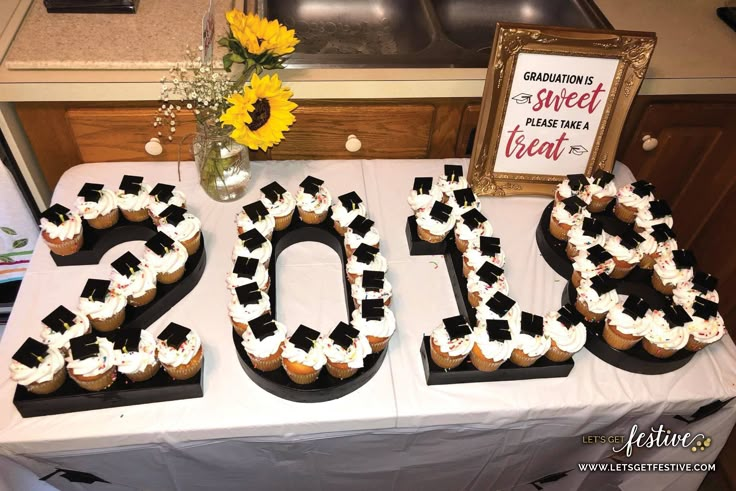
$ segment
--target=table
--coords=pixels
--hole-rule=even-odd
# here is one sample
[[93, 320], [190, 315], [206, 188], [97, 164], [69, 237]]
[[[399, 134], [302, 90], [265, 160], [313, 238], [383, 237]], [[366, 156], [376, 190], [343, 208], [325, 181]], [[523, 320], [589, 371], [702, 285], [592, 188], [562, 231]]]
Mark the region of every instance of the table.
[[[419, 355], [420, 339], [445, 317], [458, 313], [441, 257], [409, 257], [403, 231], [409, 210], [405, 200], [415, 175], [439, 175], [444, 163], [468, 164], [463, 158], [450, 160], [275, 162], [253, 162], [254, 180], [245, 198], [235, 203], [215, 203], [204, 196], [193, 163], [182, 163], [180, 188], [187, 194], [190, 208], [202, 221], [208, 249], [208, 265], [198, 287], [149, 329], [156, 334], [171, 320], [192, 327], [201, 335], [206, 352], [204, 398], [27, 419], [22, 419], [11, 403], [15, 384], [0, 369], [0, 453], [43, 476], [58, 467], [94, 473], [121, 489], [196, 489], [200, 488], [247, 489], [376, 489], [536, 489], [529, 483], [549, 474], [574, 469], [578, 462], [601, 462], [612, 453], [609, 445], [583, 445], [580, 437], [589, 434], [626, 434], [634, 421], [641, 426], [663, 423], [677, 432], [685, 425], [671, 415], [689, 415], [704, 404], [736, 396], [736, 347], [729, 337], [698, 355], [682, 370], [656, 377], [631, 374], [610, 366], [584, 350], [575, 356], [576, 366], [568, 378], [430, 387], [425, 385]], [[363, 197], [380, 232], [382, 253], [388, 258], [398, 327], [381, 370], [364, 387], [341, 399], [319, 404], [299, 404], [279, 399], [258, 388], [240, 368], [230, 334], [224, 276], [231, 266], [230, 252], [237, 237], [233, 219], [240, 206], [257, 198], [260, 187], [275, 179], [291, 191], [308, 174], [323, 178], [334, 197], [353, 190]], [[564, 282], [543, 261], [534, 241], [534, 231], [547, 199], [535, 197], [483, 198], [482, 205], [507, 255], [506, 271], [513, 297], [527, 310], [540, 314], [559, 307]], [[281, 254], [278, 275], [280, 320], [293, 330], [300, 322], [327, 332], [344, 315], [339, 287], [342, 271], [333, 251], [321, 244], [298, 244]], [[10, 356], [26, 336], [38, 334], [41, 318], [59, 303], [73, 306], [87, 276], [107, 273], [106, 265], [55, 268], [45, 244], [38, 244], [0, 348], [0, 366], [7, 366]], [[123, 174], [144, 175], [146, 182], [177, 183], [176, 163], [119, 163], [75, 166], [61, 178], [53, 200], [70, 204], [83, 181], [116, 187]], [[714, 415], [689, 425], [687, 431], [701, 431], [714, 438], [709, 450], [694, 455], [682, 448], [639, 451], [632, 460], [639, 462], [713, 462], [736, 420], [736, 410], [731, 403]], [[671, 484], [677, 489], [695, 489], [704, 474], [656, 473], [614, 475], [573, 471], [543, 489], [588, 487], [597, 482], [618, 482], [620, 490]], [[142, 243], [118, 245], [105, 256], [105, 264], [129, 249], [135, 253]], [[49, 482], [63, 489], [93, 489], [54, 477]], [[617, 183], [632, 181], [631, 172], [618, 164]]]

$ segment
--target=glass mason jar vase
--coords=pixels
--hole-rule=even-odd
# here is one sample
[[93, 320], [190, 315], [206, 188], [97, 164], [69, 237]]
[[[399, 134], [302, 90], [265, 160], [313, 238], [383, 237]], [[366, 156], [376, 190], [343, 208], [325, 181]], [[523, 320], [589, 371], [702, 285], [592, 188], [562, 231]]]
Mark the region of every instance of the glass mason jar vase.
[[251, 169], [248, 148], [234, 141], [223, 128], [216, 124], [199, 124], [193, 143], [193, 153], [199, 174], [201, 186], [212, 199], [223, 202], [232, 201], [240, 198], [245, 194], [251, 177]]

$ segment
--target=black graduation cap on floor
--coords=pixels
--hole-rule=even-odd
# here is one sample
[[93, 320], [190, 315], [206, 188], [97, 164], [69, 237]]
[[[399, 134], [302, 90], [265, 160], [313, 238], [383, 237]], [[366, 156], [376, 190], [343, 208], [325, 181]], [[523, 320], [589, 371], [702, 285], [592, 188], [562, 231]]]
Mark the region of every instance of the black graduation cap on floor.
[[166, 234], [162, 232], [158, 232], [145, 243], [146, 247], [159, 256], [163, 256], [169, 252], [173, 248], [174, 240]]
[[278, 182], [274, 181], [269, 184], [261, 188], [261, 191], [267, 199], [269, 199], [272, 203], [280, 200], [284, 193], [286, 193], [286, 189], [281, 186]]
[[133, 352], [138, 352], [141, 338], [142, 329], [136, 328], [128, 328], [126, 329], [118, 329], [115, 333], [114, 349], [121, 351], [124, 353]]
[[82, 360], [96, 356], [100, 353], [99, 348], [98, 339], [95, 334], [89, 334], [70, 339], [70, 350], [72, 359], [78, 360]]
[[253, 228], [243, 233], [238, 236], [239, 240], [241, 240], [244, 246], [251, 252], [256, 250], [262, 246], [267, 240], [257, 229]]
[[577, 310], [574, 306], [568, 303], [562, 306], [558, 311], [558, 321], [568, 328], [578, 324], [583, 321], [583, 317]]
[[289, 339], [290, 342], [298, 348], [308, 353], [310, 352], [319, 338], [320, 334], [319, 332], [302, 324], [296, 330]]
[[481, 226], [481, 224], [487, 221], [486, 217], [476, 208], [473, 208], [461, 215], [464, 224], [471, 230], [474, 230]]
[[543, 336], [543, 318], [540, 316], [532, 314], [528, 312], [524, 311], [521, 315], [521, 331], [527, 334], [534, 336]]
[[249, 321], [248, 325], [255, 337], [261, 341], [271, 336], [278, 330], [274, 319], [272, 315], [267, 313]]
[[638, 296], [630, 295], [623, 304], [623, 312], [628, 315], [634, 319], [643, 318], [649, 310], [649, 306], [646, 301], [639, 297]]
[[443, 319], [444, 327], [450, 338], [451, 339], [458, 339], [472, 334], [472, 330], [463, 316], [459, 315]]
[[692, 318], [682, 306], [673, 304], [670, 304], [665, 306], [662, 310], [667, 321], [672, 327], [679, 326], [683, 326], [692, 321]]
[[449, 219], [452, 211], [452, 207], [440, 201], [435, 201], [430, 211], [430, 216], [436, 220], [442, 223], [446, 223]]
[[178, 349], [186, 340], [188, 335], [191, 331], [190, 329], [179, 324], [172, 322], [158, 335], [158, 339], [164, 341], [170, 347]]
[[604, 187], [610, 182], [614, 179], [614, 175], [608, 172], [601, 169], [598, 169], [593, 175], [591, 180], [595, 184], [601, 187]]
[[385, 315], [384, 304], [383, 299], [364, 299], [361, 303], [361, 307], [360, 309], [362, 318], [369, 320], [379, 320], [383, 319]]
[[85, 285], [79, 298], [87, 298], [93, 301], [104, 302], [110, 286], [111, 281], [102, 279], [89, 279]]
[[134, 255], [130, 252], [126, 252], [120, 257], [111, 263], [112, 267], [119, 273], [124, 276], [129, 277], [133, 274], [140, 269], [140, 260]]
[[262, 292], [259, 290], [256, 282], [252, 282], [235, 288], [236, 295], [240, 304], [244, 306], [256, 304], [260, 302], [262, 298]]
[[516, 303], [515, 301], [506, 295], [500, 292], [496, 292], [486, 303], [486, 306], [493, 312], [500, 317], [505, 316], [513, 307]]
[[471, 188], [464, 188], [462, 189], [458, 189], [453, 192], [455, 199], [457, 203], [460, 207], [466, 207], [471, 206], [476, 202], [476, 198]]
[[667, 216], [671, 216], [672, 212], [669, 206], [666, 201], [662, 200], [655, 200], [650, 202], [649, 203], [649, 209], [651, 214], [654, 219], [658, 219], [663, 218]]
[[666, 240], [677, 238], [674, 232], [667, 224], [661, 223], [663, 224], [657, 224], [652, 226], [652, 230], [651, 235], [658, 243], [662, 243], [668, 241]]
[[358, 262], [365, 264], [369, 264], [373, 261], [376, 254], [380, 251], [376, 248], [363, 243], [364, 244], [360, 244], [353, 254]]
[[480, 250], [483, 255], [490, 256], [494, 256], [501, 252], [500, 239], [496, 237], [492, 237], [480, 236]]
[[673, 251], [673, 259], [678, 269], [684, 269], [691, 268], [695, 267], [696, 263], [695, 258], [692, 252], [688, 250], [681, 249]]
[[429, 194], [433, 184], [433, 181], [431, 177], [417, 177], [414, 179], [413, 190], [418, 194]]
[[635, 249], [641, 243], [645, 240], [641, 235], [632, 229], [629, 229], [620, 236], [620, 244], [629, 249]]
[[696, 316], [706, 320], [716, 316], [718, 312], [718, 304], [703, 297], [697, 296], [693, 304], [694, 314]]
[[583, 190], [588, 184], [588, 178], [583, 174], [568, 174], [567, 177], [571, 189], [578, 192]]
[[643, 180], [639, 180], [633, 183], [632, 182], [633, 193], [641, 197], [645, 197], [650, 194], [655, 190], [655, 186], [649, 182]]
[[12, 359], [30, 368], [35, 368], [41, 364], [48, 353], [48, 346], [32, 338], [28, 338], [15, 353], [12, 357]]
[[42, 323], [54, 331], [59, 333], [63, 333], [74, 325], [76, 318], [76, 314], [63, 306], [59, 306], [43, 319]]
[[85, 183], [78, 193], [78, 196], [82, 197], [85, 202], [98, 202], [100, 198], [103, 185], [95, 183]]
[[463, 170], [461, 165], [444, 165], [444, 171], [446, 178], [449, 182], [455, 182], [459, 181], [459, 178], [463, 176]]
[[164, 222], [175, 226], [184, 220], [184, 214], [186, 213], [186, 209], [176, 205], [171, 204], [167, 207], [159, 216]]
[[611, 259], [612, 258], [611, 254], [607, 251], [600, 245], [596, 244], [587, 250], [588, 258], [593, 264], [597, 266]]
[[347, 193], [340, 196], [338, 198], [341, 203], [343, 207], [349, 210], [353, 210], [357, 209], [362, 200], [356, 192], [352, 191], [352, 192]]
[[149, 195], [154, 197], [158, 202], [167, 202], [173, 197], [173, 193], [175, 186], [171, 185], [158, 183], [154, 187], [150, 192]]
[[494, 284], [498, 279], [504, 272], [504, 270], [488, 261], [486, 261], [477, 271], [476, 273], [481, 280], [490, 285]]
[[253, 222], [257, 222], [264, 219], [268, 216], [268, 211], [263, 203], [259, 200], [244, 206], [243, 205], [243, 209], [247, 215]]
[[714, 275], [700, 271], [694, 274], [693, 283], [693, 288], [698, 291], [705, 294], [716, 289], [717, 288], [718, 280]]
[[118, 188], [126, 194], [137, 195], [140, 191], [142, 182], [144, 177], [140, 176], [124, 175]]
[[41, 214], [41, 217], [46, 219], [50, 222], [56, 225], [60, 225], [67, 220], [69, 216], [70, 210], [62, 205], [58, 204], [54, 204], [46, 210]]
[[599, 221], [594, 218], [590, 217], [584, 217], [582, 224], [582, 229], [585, 235], [591, 237], [598, 237], [603, 231], [602, 225]]
[[316, 178], [312, 176], [307, 176], [300, 184], [304, 191], [304, 193], [315, 195], [319, 192], [319, 188], [324, 182], [323, 180]]
[[380, 271], [375, 271], [369, 270], [364, 272], [362, 279], [362, 286], [364, 290], [369, 291], [380, 291], [384, 286], [385, 277], [385, 273]]
[[259, 263], [258, 259], [252, 258], [242, 257], [238, 257], [235, 262], [233, 269], [233, 273], [234, 273], [239, 277], [249, 278], [251, 279], [255, 276]]
[[490, 340], [499, 341], [506, 341], [512, 339], [512, 335], [510, 330], [509, 325], [507, 320], [499, 319], [490, 319], [486, 321], [486, 330], [488, 334]]
[[592, 289], [598, 293], [598, 295], [602, 295], [606, 293], [615, 289], [615, 285], [612, 279], [606, 273], [602, 273], [591, 278], [591, 284]]
[[366, 218], [361, 215], [357, 215], [351, 222], [348, 226], [352, 232], [363, 237], [369, 232], [374, 223], [372, 220]]
[[587, 207], [587, 205], [582, 199], [577, 196], [572, 196], [563, 200], [562, 201], [563, 207], [569, 213], [573, 215], [578, 213]]
[[329, 336], [334, 342], [336, 344], [344, 349], [348, 349], [352, 344], [354, 339], [358, 337], [360, 333], [358, 330], [344, 322], [340, 322], [333, 330]]

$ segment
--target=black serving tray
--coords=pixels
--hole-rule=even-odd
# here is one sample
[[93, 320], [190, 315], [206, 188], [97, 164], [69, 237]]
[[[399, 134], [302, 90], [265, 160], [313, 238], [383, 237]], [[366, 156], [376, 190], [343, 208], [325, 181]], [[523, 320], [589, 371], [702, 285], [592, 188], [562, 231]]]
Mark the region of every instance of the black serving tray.
[[450, 242], [454, 240], [452, 233], [449, 233], [445, 240], [438, 243], [430, 243], [423, 240], [419, 237], [417, 229], [417, 222], [415, 216], [411, 216], [407, 218], [407, 222], [405, 232], [410, 253], [411, 256], [422, 255], [441, 255], [445, 253]]

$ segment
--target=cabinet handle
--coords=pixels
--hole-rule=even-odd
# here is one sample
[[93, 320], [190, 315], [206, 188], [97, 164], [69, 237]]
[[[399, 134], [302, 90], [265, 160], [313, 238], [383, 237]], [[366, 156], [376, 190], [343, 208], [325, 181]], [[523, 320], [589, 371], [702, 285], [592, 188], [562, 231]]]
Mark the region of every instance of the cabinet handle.
[[657, 148], [658, 144], [658, 140], [650, 135], [647, 134], [642, 137], [642, 149], [647, 152], [651, 151]]
[[345, 145], [346, 150], [352, 153], [359, 151], [362, 147], [362, 143], [356, 136], [351, 134], [347, 138]]
[[151, 138], [144, 146], [146, 153], [152, 156], [158, 156], [163, 152], [163, 148], [158, 138]]

